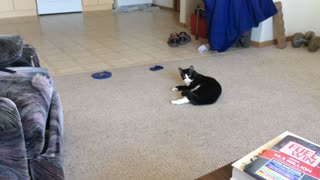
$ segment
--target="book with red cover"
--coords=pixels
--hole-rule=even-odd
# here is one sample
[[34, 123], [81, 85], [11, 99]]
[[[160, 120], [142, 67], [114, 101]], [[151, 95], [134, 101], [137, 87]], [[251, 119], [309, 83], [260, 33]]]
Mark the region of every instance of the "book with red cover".
[[320, 147], [317, 145], [307, 141], [293, 136], [289, 135], [285, 137], [278, 143], [270, 149], [264, 151], [260, 154], [258, 158], [249, 164], [244, 168], [244, 171], [259, 180], [320, 180]]

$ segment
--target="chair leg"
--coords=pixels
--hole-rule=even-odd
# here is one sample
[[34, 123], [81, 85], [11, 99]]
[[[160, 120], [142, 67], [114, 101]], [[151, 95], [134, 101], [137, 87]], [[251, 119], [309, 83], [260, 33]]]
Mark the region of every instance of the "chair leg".
[[196, 40], [198, 40], [199, 34], [199, 18], [200, 14], [199, 16], [200, 12], [199, 14], [200, 9], [197, 9], [196, 12]]

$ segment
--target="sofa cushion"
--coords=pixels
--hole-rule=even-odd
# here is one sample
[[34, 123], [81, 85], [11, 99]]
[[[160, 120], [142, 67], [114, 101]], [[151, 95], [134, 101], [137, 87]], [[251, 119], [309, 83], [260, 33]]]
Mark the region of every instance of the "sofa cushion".
[[22, 126], [21, 124], [20, 117], [15, 104], [9, 99], [0, 96], [0, 180], [7, 179], [30, 179], [29, 177], [26, 152]]
[[31, 67], [16, 67], [14, 68], [9, 68], [17, 72], [15, 74], [11, 74], [0, 71], [0, 97], [5, 97], [13, 101], [16, 105], [20, 115], [24, 133], [28, 159], [29, 158], [36, 157], [40, 155], [42, 151], [44, 146], [46, 125], [48, 114], [49, 109], [53, 91], [53, 83], [52, 79], [49, 75], [47, 69]]

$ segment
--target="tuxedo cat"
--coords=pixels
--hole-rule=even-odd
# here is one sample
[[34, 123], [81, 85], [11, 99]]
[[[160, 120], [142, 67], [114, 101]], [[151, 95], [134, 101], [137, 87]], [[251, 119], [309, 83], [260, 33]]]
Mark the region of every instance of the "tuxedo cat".
[[181, 104], [189, 103], [189, 102], [194, 105], [204, 105], [211, 104], [217, 101], [222, 91], [222, 88], [218, 81], [211, 77], [205, 76], [200, 74], [195, 71], [193, 66], [191, 66], [187, 69], [183, 69], [179, 68], [179, 70], [180, 74], [186, 85], [187, 86], [177, 86], [172, 89], [172, 91], [181, 91], [182, 99], [176, 100], [171, 101], [172, 104], [180, 105]]

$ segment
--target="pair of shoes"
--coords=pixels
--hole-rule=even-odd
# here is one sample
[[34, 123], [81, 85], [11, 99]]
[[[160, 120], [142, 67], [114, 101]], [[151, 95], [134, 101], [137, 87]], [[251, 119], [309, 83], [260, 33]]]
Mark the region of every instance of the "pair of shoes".
[[157, 71], [163, 69], [163, 67], [159, 65], [155, 65], [155, 66], [150, 68], [151, 71]]
[[180, 32], [179, 34], [175, 32], [176, 33], [171, 33], [168, 39], [168, 42], [167, 42], [170, 47], [177, 47], [179, 45], [184, 45], [191, 41], [191, 37], [185, 32]]

